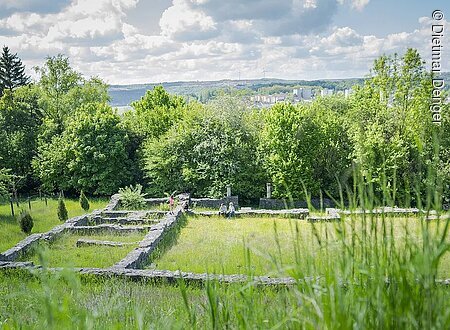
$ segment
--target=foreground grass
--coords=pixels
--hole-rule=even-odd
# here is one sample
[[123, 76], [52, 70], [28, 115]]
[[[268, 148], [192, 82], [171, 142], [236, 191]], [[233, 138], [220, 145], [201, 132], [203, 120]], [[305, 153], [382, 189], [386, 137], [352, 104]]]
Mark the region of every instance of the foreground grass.
[[[176, 285], [161, 283], [132, 282], [126, 280], [88, 277], [82, 278], [68, 270], [55, 274], [37, 273], [33, 276], [21, 271], [0, 272], [0, 327], [9, 328], [103, 329], [110, 328], [190, 329], [249, 328], [294, 329], [304, 328], [308, 329], [329, 328], [350, 329], [359, 328], [378, 329], [395, 328], [426, 328], [445, 329], [450, 321], [450, 289], [446, 287], [425, 287], [419, 283], [407, 290], [403, 285], [388, 287], [384, 284], [378, 295], [371, 295], [364, 286], [352, 285], [345, 288], [331, 281], [326, 281], [309, 284], [303, 282], [288, 288], [258, 288], [250, 283], [246, 285], [220, 285], [216, 283], [207, 283], [205, 287], [187, 286], [181, 281]], [[369, 289], [379, 285], [375, 282], [369, 285]]]
[[[216, 235], [220, 242], [208, 241], [225, 249], [223, 236], [250, 237], [246, 242], [244, 263], [249, 270], [256, 270], [257, 255], [250, 249], [249, 244], [266, 248], [259, 250], [263, 259], [273, 264], [280, 274], [292, 274], [298, 282], [290, 287], [257, 287], [250, 279], [248, 283], [229, 285], [208, 282], [203, 286], [187, 286], [182, 280], [170, 286], [163, 281], [155, 282], [133, 282], [122, 279], [80, 277], [68, 268], [56, 273], [34, 270], [34, 277], [22, 270], [0, 271], [0, 328], [106, 328], [217, 329], [228, 328], [319, 329], [447, 329], [450, 322], [450, 287], [436, 284], [438, 269], [449, 250], [448, 233], [448, 222], [424, 222], [417, 219], [394, 219], [356, 217], [341, 223], [321, 223], [313, 224], [285, 219], [235, 219], [230, 221], [218, 219], [189, 219], [187, 230], [197, 230], [187, 237], [197, 237], [196, 245], [190, 245], [191, 266], [205, 261], [199, 253], [203, 251], [201, 239], [208, 240], [207, 235]], [[284, 234], [291, 246], [281, 242]], [[181, 246], [185, 235], [182, 231], [179, 241]], [[270, 242], [271, 232], [274, 242]]]
[[[27, 236], [21, 231], [16, 218], [12, 217], [9, 204], [0, 204], [0, 253], [12, 247]], [[57, 217], [57, 200], [53, 199], [48, 199], [48, 205], [46, 205], [44, 201], [36, 200], [31, 202], [32, 208], [30, 212], [34, 221], [34, 225], [32, 233], [38, 233], [45, 232], [49, 230], [60, 223]], [[65, 202], [68, 212], [69, 218], [87, 213], [81, 208], [78, 200], [74, 200], [66, 199]], [[90, 201], [90, 212], [95, 209], [100, 209], [105, 207], [108, 203], [107, 199], [95, 199]], [[20, 213], [20, 209], [29, 210], [27, 201], [19, 204], [19, 209], [14, 204], [16, 216]]]
[[[82, 235], [73, 235], [67, 234], [50, 244], [42, 243], [29, 255], [22, 258], [23, 261], [31, 261], [37, 265], [41, 265], [43, 260], [46, 267], [56, 267], [79, 268], [83, 267], [98, 268], [106, 268], [112, 266], [123, 258], [134, 248], [138, 246], [139, 241], [143, 239], [144, 234], [116, 235], [94, 235], [90, 236]], [[111, 241], [129, 243], [135, 243], [121, 247], [101, 246], [87, 246], [77, 247], [76, 243], [80, 238], [96, 240]]]
[[[342, 235], [343, 231], [350, 246], [356, 251], [358, 247], [368, 244], [375, 244], [380, 247], [383, 231], [387, 231], [385, 239], [396, 245], [396, 249], [404, 250], [405, 245], [423, 242], [422, 229], [423, 221], [418, 218], [373, 218], [373, 224], [363, 226], [363, 218], [348, 219], [342, 223], [313, 223], [283, 218], [269, 218], [245, 217], [229, 220], [219, 217], [189, 217], [186, 227], [182, 229], [175, 245], [151, 264], [149, 268], [187, 271], [201, 273], [237, 274], [242, 273], [256, 275], [289, 276], [313, 276], [325, 273], [330, 261], [338, 260], [339, 255], [346, 252]], [[440, 261], [437, 274], [441, 278], [450, 278], [450, 252], [446, 251]], [[427, 223], [431, 234], [439, 235], [445, 228], [445, 221]], [[361, 242], [365, 235], [373, 239], [377, 234], [380, 242]], [[450, 244], [450, 239], [446, 235], [446, 242]]]

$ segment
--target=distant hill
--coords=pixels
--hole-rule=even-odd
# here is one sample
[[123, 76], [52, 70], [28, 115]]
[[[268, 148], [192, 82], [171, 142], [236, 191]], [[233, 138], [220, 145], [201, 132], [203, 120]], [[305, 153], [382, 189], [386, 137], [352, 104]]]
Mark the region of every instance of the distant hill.
[[147, 90], [151, 90], [156, 86], [161, 85], [170, 93], [201, 100], [203, 95], [219, 90], [235, 89], [247, 91], [250, 94], [258, 92], [258, 90], [276, 86], [289, 88], [297, 86], [312, 86], [342, 90], [349, 88], [354, 85], [364, 83], [362, 78], [349, 79], [317, 80], [312, 81], [300, 80], [294, 80], [272, 79], [268, 78], [266, 79], [244, 80], [197, 81], [153, 83], [146, 84], [126, 85], [111, 85], [109, 88], [109, 94], [111, 97], [111, 105], [115, 107], [121, 107], [129, 105], [133, 101], [138, 100], [144, 95]]
[[[322, 88], [327, 88], [337, 90], [343, 90], [348, 89], [355, 85], [363, 85], [364, 78], [339, 79], [319, 80], [290, 80], [266, 78], [267, 79], [241, 80], [199, 81], [151, 83], [147, 84], [123, 85], [112, 85], [108, 88], [112, 107], [127, 107], [132, 102], [141, 98], [147, 90], [152, 90], [155, 86], [162, 85], [169, 93], [179, 95], [205, 102], [219, 90], [241, 90], [243, 94], [253, 94], [258, 93], [267, 94], [290, 91], [293, 87], [308, 86]], [[441, 77], [450, 85], [450, 72], [441, 73]]]

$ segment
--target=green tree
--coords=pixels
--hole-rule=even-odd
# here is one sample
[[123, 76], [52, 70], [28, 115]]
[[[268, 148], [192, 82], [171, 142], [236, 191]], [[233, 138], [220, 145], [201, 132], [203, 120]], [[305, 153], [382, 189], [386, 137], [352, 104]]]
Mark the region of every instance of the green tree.
[[149, 90], [140, 100], [132, 103], [133, 111], [126, 112], [124, 116], [124, 121], [128, 128], [139, 136], [142, 141], [148, 138], [157, 138], [169, 130], [172, 125], [183, 117], [185, 108], [185, 103], [182, 97], [168, 94], [162, 86], [156, 86], [153, 90]]
[[261, 151], [264, 164], [274, 186], [274, 196], [279, 197], [305, 198], [305, 188], [309, 195], [318, 197], [321, 191], [326, 192], [337, 198], [339, 190], [339, 181], [344, 182], [348, 179], [350, 146], [348, 138], [344, 129], [343, 116], [337, 112], [332, 110], [332, 98], [316, 101], [312, 106], [302, 104], [297, 106], [287, 103], [280, 103], [268, 110], [265, 116], [265, 122], [261, 140]]
[[79, 201], [80, 205], [84, 211], [88, 211], [90, 207], [89, 201], [83, 191], [83, 189], [80, 194]]
[[[4, 168], [0, 168], [0, 200], [3, 199], [7, 199], [9, 195], [8, 191], [8, 187], [11, 180], [11, 177], [8, 170]], [[1, 162], [1, 157], [0, 160]]]
[[41, 76], [38, 85], [41, 91], [41, 102], [44, 113], [44, 119], [40, 134], [40, 144], [48, 144], [54, 135], [58, 135], [62, 133], [69, 118], [81, 107], [86, 104], [98, 102], [99, 103], [105, 103], [109, 101], [108, 86], [101, 79], [94, 77], [87, 79], [83, 78], [81, 74], [75, 71], [70, 65], [69, 58], [61, 54], [56, 55], [58, 56], [48, 57], [44, 66], [35, 68], [36, 72]]
[[70, 67], [69, 58], [61, 54], [56, 55], [58, 56], [48, 57], [44, 66], [35, 68], [36, 72], [40, 75], [39, 85], [42, 91], [42, 100], [44, 104], [45, 115], [50, 121], [54, 123], [56, 131], [55, 133], [59, 134], [62, 132], [64, 119], [75, 109], [71, 108], [71, 104], [68, 96], [71, 91], [81, 85], [82, 81], [81, 75]]
[[12, 54], [7, 46], [4, 46], [2, 52], [0, 59], [0, 97], [4, 92], [4, 90], [7, 89], [11, 91], [16, 88], [25, 85], [29, 84], [29, 77], [25, 73], [25, 67], [20, 59], [17, 54]]
[[79, 108], [86, 104], [93, 103], [106, 103], [110, 101], [110, 98], [108, 92], [108, 85], [101, 80], [100, 78], [96, 77], [92, 77], [89, 79], [82, 79], [80, 84], [70, 89], [66, 96], [67, 100], [68, 108], [74, 111]]
[[226, 185], [231, 184], [233, 192], [245, 199], [259, 197], [264, 189], [264, 177], [256, 153], [256, 138], [253, 134], [249, 124], [246, 120], [247, 116], [246, 110], [242, 104], [238, 103], [231, 98], [218, 100], [207, 107], [191, 103], [184, 119], [158, 139], [149, 139], [145, 146], [145, 169], [149, 184], [149, 192], [153, 195], [160, 195], [174, 190], [183, 191], [188, 191], [198, 196], [218, 197], [225, 195]]
[[131, 143], [131, 148], [130, 159], [136, 164], [140, 165], [136, 171], [136, 180], [140, 182], [144, 181], [141, 169], [143, 167], [144, 159], [142, 148], [145, 141], [149, 139], [157, 139], [166, 132], [176, 123], [184, 117], [187, 107], [184, 99], [178, 96], [168, 94], [162, 86], [156, 86], [153, 90], [149, 90], [140, 100], [132, 103], [134, 110], [126, 112], [123, 117], [123, 122], [128, 131], [128, 135]]
[[29, 212], [25, 211], [21, 211], [21, 212], [19, 216], [19, 225], [22, 231], [23, 232], [29, 235], [31, 232], [34, 225], [34, 222], [32, 217]]
[[58, 218], [61, 222], [67, 221], [68, 217], [68, 212], [63, 198], [61, 196], [58, 200], [57, 214]]
[[21, 185], [27, 188], [32, 188], [35, 184], [32, 174], [31, 160], [36, 154], [38, 133], [42, 122], [42, 111], [39, 100], [40, 96], [39, 90], [34, 86], [30, 85], [18, 88], [14, 91], [6, 90], [4, 94], [0, 99], [0, 139], [2, 142], [0, 145], [0, 156], [3, 160], [4, 167], [11, 169], [13, 175], [25, 178], [21, 181]]
[[39, 153], [33, 164], [45, 188], [52, 191], [58, 189], [77, 191], [82, 190], [87, 193], [98, 195], [108, 195], [116, 192], [121, 187], [133, 182], [135, 169], [134, 165], [130, 158], [130, 143], [126, 130], [122, 127], [119, 116], [115, 114], [110, 106], [97, 103], [92, 103], [82, 106], [68, 121], [67, 126], [62, 135], [55, 135], [49, 144], [43, 144], [39, 146]]
[[354, 146], [353, 159], [363, 181], [368, 185], [373, 185], [379, 204], [396, 204], [409, 205], [416, 202], [416, 194], [426, 195], [425, 186], [431, 186], [426, 183], [429, 171], [436, 171], [431, 168], [434, 150], [433, 128], [429, 108], [431, 100], [431, 75], [425, 71], [424, 64], [416, 50], [410, 49], [401, 57], [395, 56], [383, 56], [376, 60], [372, 72], [363, 87], [357, 89], [351, 100], [352, 104], [348, 117], [348, 130]]

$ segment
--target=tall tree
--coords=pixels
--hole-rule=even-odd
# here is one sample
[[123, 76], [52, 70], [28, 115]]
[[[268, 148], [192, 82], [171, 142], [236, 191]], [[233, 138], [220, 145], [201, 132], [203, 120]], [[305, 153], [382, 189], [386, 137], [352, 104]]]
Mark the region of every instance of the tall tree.
[[[10, 181], [11, 177], [8, 170], [4, 168], [0, 168], [0, 200], [3, 199], [7, 198], [8, 194], [8, 185]], [[1, 162], [1, 158], [0, 160]]]
[[286, 103], [280, 103], [267, 110], [265, 117], [265, 125], [261, 133], [261, 151], [264, 164], [274, 186], [274, 197], [292, 197], [296, 199], [303, 199], [305, 191], [313, 196], [319, 196], [321, 191], [329, 193], [333, 196], [338, 196], [339, 188], [337, 178], [342, 184], [347, 180], [349, 164], [348, 158], [350, 151], [348, 137], [344, 129], [344, 124], [342, 119], [345, 115], [340, 114], [342, 110], [339, 100], [332, 98], [325, 100], [316, 100], [312, 105], [300, 104], [296, 106]]
[[157, 86], [152, 90], [148, 90], [144, 96], [138, 101], [136, 101], [131, 104], [134, 109], [134, 111], [125, 112], [124, 118], [126, 126], [132, 131], [136, 133], [142, 140], [149, 138], [156, 138], [162, 135], [169, 130], [172, 125], [183, 117], [185, 106], [185, 102], [182, 97], [168, 94], [162, 86]]
[[73, 193], [82, 190], [88, 194], [101, 195], [108, 195], [116, 192], [121, 187], [133, 182], [134, 165], [129, 156], [129, 140], [126, 130], [122, 127], [119, 116], [115, 114], [112, 108], [106, 104], [96, 103], [90, 103], [78, 109], [68, 120], [67, 125], [62, 134], [53, 136], [51, 143], [39, 145], [38, 155], [33, 162], [34, 168], [42, 183], [45, 190], [52, 191], [62, 189]]
[[227, 184], [231, 185], [234, 192], [244, 199], [254, 198], [262, 195], [266, 181], [256, 153], [257, 145], [256, 137], [245, 107], [231, 98], [221, 98], [206, 106], [192, 102], [187, 105], [188, 111], [183, 119], [158, 138], [149, 139], [144, 145], [146, 174], [149, 184], [148, 192], [152, 195], [158, 195], [176, 190], [181, 191], [188, 191], [197, 196], [220, 197], [225, 193]]
[[371, 76], [367, 79], [363, 87], [357, 88], [351, 100], [351, 110], [347, 118], [349, 125], [349, 133], [354, 146], [352, 158], [359, 169], [363, 180], [374, 188], [376, 197], [380, 198], [380, 204], [393, 203], [391, 204], [414, 205], [417, 201], [417, 195], [420, 191], [426, 197], [426, 186], [431, 186], [428, 181], [431, 172], [435, 170], [432, 163], [435, 142], [433, 138], [433, 128], [429, 108], [432, 93], [431, 76], [425, 70], [423, 62], [418, 52], [409, 48], [403, 56], [383, 56], [375, 61]]
[[70, 109], [70, 103], [67, 97], [70, 91], [74, 89], [82, 83], [82, 78], [80, 74], [70, 67], [69, 58], [61, 54], [56, 55], [58, 56], [48, 57], [44, 66], [35, 68], [36, 72], [41, 75], [39, 85], [43, 91], [43, 95], [45, 114], [47, 119], [52, 121], [56, 127], [56, 133], [60, 134], [63, 130], [63, 123], [70, 111], [76, 109]]
[[3, 95], [3, 91], [6, 89], [12, 90], [18, 87], [25, 85], [29, 83], [29, 77], [25, 73], [25, 67], [20, 59], [17, 54], [12, 54], [7, 46], [4, 46], [0, 60], [0, 96]]
[[40, 141], [48, 144], [53, 136], [62, 134], [70, 117], [82, 106], [91, 103], [105, 103], [109, 101], [109, 98], [107, 90], [108, 86], [100, 79], [95, 77], [88, 79], [83, 78], [81, 74], [75, 70], [70, 65], [69, 58], [61, 54], [56, 55], [58, 56], [48, 57], [43, 67], [35, 67], [36, 72], [40, 75], [40, 80], [38, 85], [42, 93], [41, 99], [44, 111], [44, 124], [41, 130]]
[[29, 85], [18, 88], [13, 91], [6, 90], [4, 94], [0, 99], [0, 156], [3, 167], [11, 169], [11, 174], [22, 178], [20, 188], [26, 185], [29, 189], [36, 183], [33, 178], [32, 174], [31, 161], [36, 154], [37, 142], [38, 133], [42, 123], [42, 111], [39, 102], [40, 93], [38, 88], [34, 85]]

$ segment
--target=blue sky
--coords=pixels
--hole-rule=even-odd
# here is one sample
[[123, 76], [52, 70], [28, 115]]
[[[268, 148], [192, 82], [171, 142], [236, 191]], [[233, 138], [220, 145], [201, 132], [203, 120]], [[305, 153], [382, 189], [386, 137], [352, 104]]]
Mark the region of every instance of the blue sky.
[[[188, 80], [209, 80], [247, 78], [261, 78], [265, 70], [267, 77], [294, 79], [307, 79], [361, 77], [367, 74], [375, 58], [382, 54], [402, 53], [409, 47], [418, 48], [426, 62], [431, 56], [431, 38], [432, 10], [439, 9], [443, 11], [445, 29], [443, 43], [449, 46], [450, 24], [450, 0], [421, 0], [227, 0], [0, 0], [0, 44], [7, 45], [22, 58], [31, 75], [31, 67], [43, 65], [45, 57], [62, 53], [68, 55], [72, 65], [86, 76], [99, 76], [109, 83], [120, 84]], [[444, 70], [450, 71], [450, 50], [444, 48], [442, 63]]]

